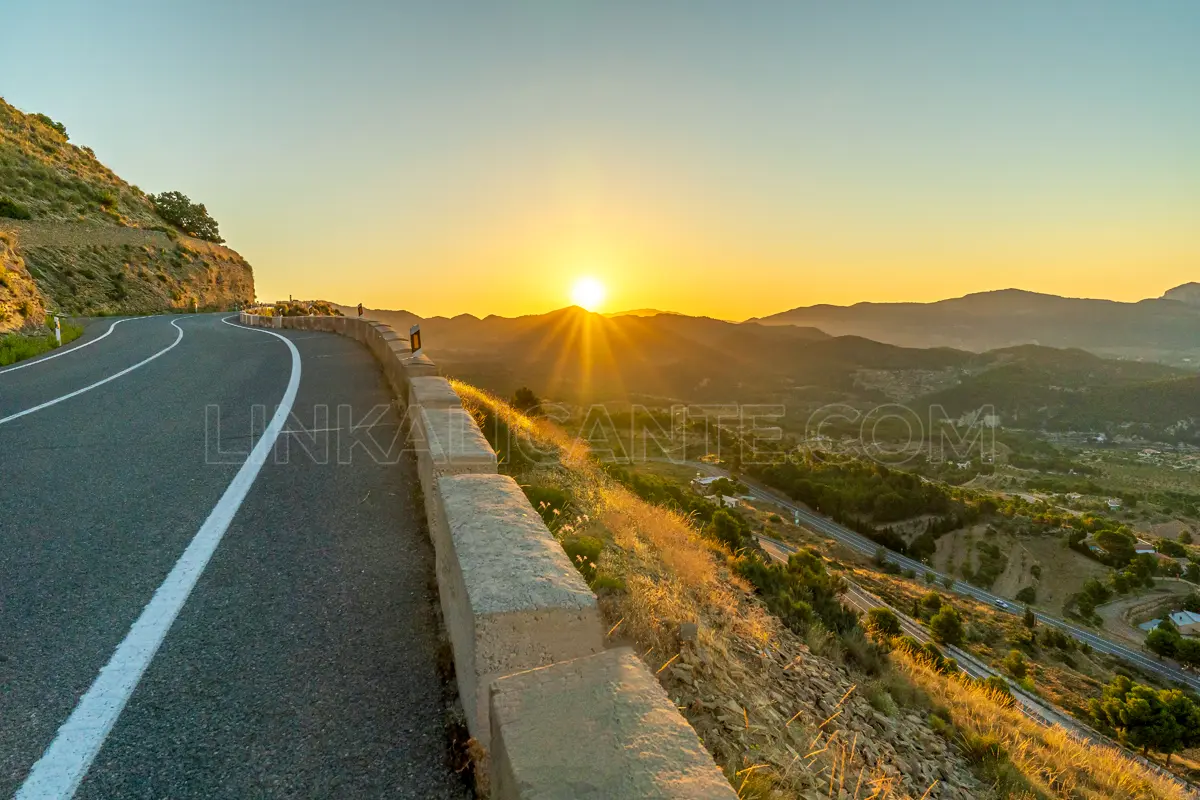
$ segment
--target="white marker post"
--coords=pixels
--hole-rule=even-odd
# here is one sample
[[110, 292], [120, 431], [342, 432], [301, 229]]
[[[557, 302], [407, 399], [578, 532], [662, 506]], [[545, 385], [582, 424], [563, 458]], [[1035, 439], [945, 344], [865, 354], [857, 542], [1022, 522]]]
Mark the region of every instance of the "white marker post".
[[61, 347], [62, 343], [61, 321], [61, 317], [55, 315], [55, 334], [57, 346]]

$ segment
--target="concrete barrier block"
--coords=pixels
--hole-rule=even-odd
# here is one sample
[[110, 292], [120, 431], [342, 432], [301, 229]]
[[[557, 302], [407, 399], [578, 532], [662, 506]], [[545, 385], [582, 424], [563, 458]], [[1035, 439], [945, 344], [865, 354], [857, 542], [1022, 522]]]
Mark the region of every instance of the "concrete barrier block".
[[500, 678], [491, 684], [490, 707], [491, 741], [490, 762], [493, 800], [637, 800], [733, 800], [737, 796], [697, 737], [650, 672], [629, 648], [618, 649]]
[[387, 358], [391, 356], [391, 345], [395, 343], [403, 343], [403, 338], [398, 334], [389, 326], [381, 326], [375, 329], [375, 336], [372, 341], [372, 349], [377, 359], [382, 362]]
[[436, 484], [437, 521], [431, 526], [435, 547], [437, 576], [444, 617], [454, 654], [460, 695], [472, 735], [486, 747], [489, 737], [488, 692], [492, 680], [503, 675], [603, 651], [603, 631], [595, 597], [512, 477], [493, 474], [466, 474], [441, 477]]
[[424, 354], [414, 356], [410, 353], [405, 356], [401, 356], [401, 362], [406, 374], [409, 378], [438, 375], [438, 370], [436, 364]]
[[414, 424], [409, 437], [417, 452], [418, 475], [426, 498], [433, 497], [433, 482], [442, 475], [496, 473], [497, 457], [472, 417], [460, 406], [456, 408], [427, 409], [417, 408], [407, 414]]
[[408, 389], [406, 401], [409, 406], [418, 406], [430, 409], [451, 408], [462, 407], [461, 400], [445, 378], [430, 376], [418, 376], [407, 379]]

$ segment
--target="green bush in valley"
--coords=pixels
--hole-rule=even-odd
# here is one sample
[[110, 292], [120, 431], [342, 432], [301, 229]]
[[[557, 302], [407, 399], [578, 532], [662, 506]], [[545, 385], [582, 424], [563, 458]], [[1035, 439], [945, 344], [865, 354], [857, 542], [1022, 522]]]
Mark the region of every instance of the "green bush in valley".
[[726, 545], [732, 551], [736, 552], [746, 545], [746, 531], [740, 521], [723, 508], [714, 513], [710, 522], [704, 529], [705, 534]]
[[930, 619], [930, 629], [934, 639], [944, 644], [957, 645], [961, 643], [964, 633], [964, 627], [958, 614], [952, 606], [945, 605]]
[[878, 607], [868, 610], [866, 617], [866, 625], [874, 634], [891, 637], [901, 634], [901, 624], [899, 618], [891, 609], [884, 607]]
[[744, 555], [735, 562], [735, 572], [751, 583], [763, 598], [769, 610], [777, 616], [794, 631], [803, 635], [811, 623], [818, 620], [826, 629], [841, 634], [857, 627], [857, 615], [842, 605], [838, 597], [846, 589], [843, 579], [829, 573], [821, 556], [813, 550], [806, 548], [790, 556], [787, 564], [766, 563], [756, 555]]
[[24, 205], [5, 197], [0, 197], [0, 217], [21, 220], [26, 220], [31, 219], [31, 212]]
[[1028, 670], [1028, 666], [1024, 656], [1019, 650], [1012, 649], [1002, 663], [1003, 668], [1011, 675], [1018, 680], [1025, 678]]

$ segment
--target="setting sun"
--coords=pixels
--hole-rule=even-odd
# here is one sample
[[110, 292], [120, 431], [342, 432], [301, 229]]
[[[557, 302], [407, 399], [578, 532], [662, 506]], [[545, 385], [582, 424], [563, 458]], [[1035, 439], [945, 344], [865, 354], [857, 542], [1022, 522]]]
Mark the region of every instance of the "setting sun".
[[582, 277], [576, 281], [572, 289], [571, 296], [573, 303], [589, 311], [597, 311], [602, 304], [606, 293], [604, 285], [593, 277]]

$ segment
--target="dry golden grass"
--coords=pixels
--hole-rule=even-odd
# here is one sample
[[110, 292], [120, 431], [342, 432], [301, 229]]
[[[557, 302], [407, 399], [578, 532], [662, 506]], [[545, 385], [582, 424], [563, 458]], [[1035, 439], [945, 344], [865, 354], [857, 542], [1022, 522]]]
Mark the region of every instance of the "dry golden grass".
[[1013, 707], [1000, 702], [993, 691], [954, 676], [939, 673], [925, 660], [898, 650], [892, 653], [892, 663], [947, 709], [957, 730], [969, 736], [988, 738], [1001, 742], [1012, 764], [1033, 792], [1011, 793], [1009, 797], [1050, 797], [1071, 800], [1182, 800], [1192, 796], [1177, 784], [1148, 769], [1118, 748], [1092, 744], [1076, 739], [1059, 726], [1043, 727]]
[[699, 622], [709, 645], [724, 650], [724, 638], [731, 635], [765, 643], [777, 625], [759, 606], [743, 603], [742, 588], [727, 567], [728, 551], [702, 537], [691, 519], [677, 512], [651, 505], [607, 477], [590, 457], [587, 447], [547, 420], [525, 416], [491, 394], [454, 379], [450, 382], [468, 409], [476, 412], [485, 407], [515, 431], [532, 439], [543, 450], [554, 450], [563, 469], [546, 469], [535, 474], [539, 483], [562, 486], [573, 494], [579, 517], [555, 530], [561, 536], [577, 534], [596, 536], [614, 544], [602, 553], [599, 572], [620, 579], [626, 587], [615, 606], [607, 603], [608, 614], [617, 613], [624, 636], [663, 652], [673, 645], [675, 630], [680, 622]]
[[622, 581], [624, 591], [602, 593], [601, 603], [612, 640], [633, 644], [648, 666], [665, 679], [680, 653], [676, 633], [681, 622], [696, 622], [709, 673], [731, 684], [688, 687], [677, 685], [671, 690], [688, 708], [703, 696], [725, 697], [739, 706], [752, 747], [723, 735], [718, 725], [701, 734], [741, 798], [821, 797], [860, 800], [886, 797], [899, 800], [910, 797], [875, 764], [869, 763], [855, 734], [796, 718], [794, 708], [779, 709], [776, 690], [787, 672], [805, 657], [806, 648], [752, 597], [748, 587], [728, 568], [733, 554], [702, 536], [691, 518], [644, 501], [608, 477], [589, 456], [586, 447], [546, 420], [528, 417], [492, 395], [460, 381], [450, 381], [467, 409], [479, 417], [485, 408], [545, 451], [556, 452], [559, 464], [534, 468], [519, 479], [569, 490], [577, 507], [578, 517], [554, 528], [560, 538], [576, 535], [598, 536], [609, 543], [600, 557], [599, 573]]

